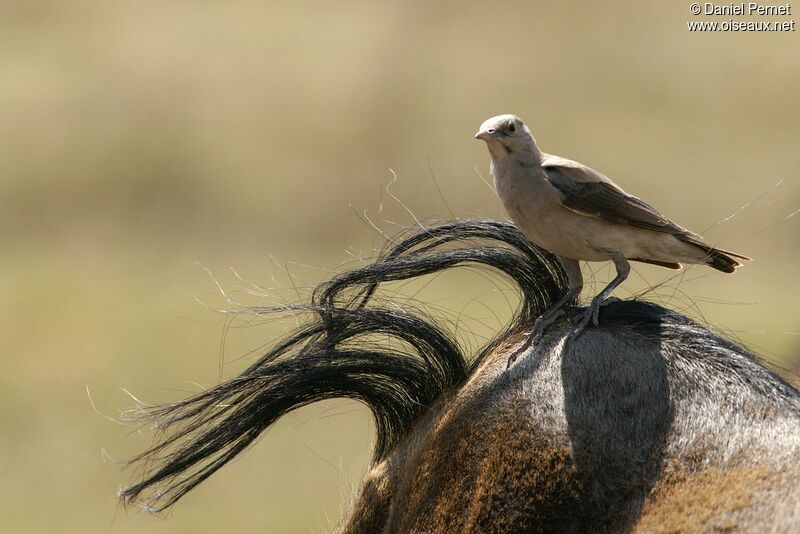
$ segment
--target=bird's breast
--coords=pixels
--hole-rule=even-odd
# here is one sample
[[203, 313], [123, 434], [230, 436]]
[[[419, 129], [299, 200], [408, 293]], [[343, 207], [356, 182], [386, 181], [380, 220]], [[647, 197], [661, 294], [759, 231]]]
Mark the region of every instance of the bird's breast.
[[563, 206], [560, 195], [556, 189], [549, 185], [543, 171], [536, 172], [525, 169], [526, 172], [508, 172], [495, 174], [495, 185], [502, 202], [511, 219], [527, 238], [540, 247], [564, 257], [598, 261], [607, 259], [608, 255], [597, 247], [595, 242], [584, 229], [586, 218], [570, 211]]

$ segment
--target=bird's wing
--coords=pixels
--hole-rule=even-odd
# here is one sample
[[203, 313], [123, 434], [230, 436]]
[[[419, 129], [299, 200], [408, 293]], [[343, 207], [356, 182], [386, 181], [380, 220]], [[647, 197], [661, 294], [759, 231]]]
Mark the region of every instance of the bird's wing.
[[542, 165], [549, 182], [560, 194], [563, 205], [569, 209], [582, 215], [594, 217], [621, 224], [625, 224], [654, 231], [692, 236], [696, 235], [671, 221], [643, 200], [628, 194], [607, 177], [592, 169], [569, 159], [543, 154]]

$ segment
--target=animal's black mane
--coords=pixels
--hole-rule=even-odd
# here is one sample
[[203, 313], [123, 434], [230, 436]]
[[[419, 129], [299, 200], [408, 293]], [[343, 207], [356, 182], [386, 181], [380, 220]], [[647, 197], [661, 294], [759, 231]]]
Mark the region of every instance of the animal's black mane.
[[[156, 421], [160, 437], [155, 446], [130, 461], [147, 467], [142, 480], [120, 492], [125, 503], [145, 499], [150, 510], [159, 511], [165, 509], [245, 449], [276, 420], [293, 409], [324, 399], [344, 397], [359, 400], [372, 410], [376, 426], [375, 459], [383, 459], [407, 433], [416, 419], [444, 392], [463, 383], [473, 365], [505, 338], [529, 324], [566, 290], [566, 277], [557, 258], [531, 244], [512, 224], [488, 220], [449, 222], [415, 231], [383, 252], [373, 263], [343, 273], [315, 288], [310, 304], [292, 306], [292, 311], [310, 317], [306, 325], [284, 338], [242, 374], [181, 402], [145, 408], [145, 418]], [[418, 277], [465, 264], [485, 265], [506, 275], [521, 291], [521, 303], [510, 325], [474, 357], [464, 354], [449, 332], [420, 311], [403, 310], [374, 303], [373, 295], [379, 284]], [[363, 340], [370, 334], [388, 335], [401, 341], [399, 348], [388, 349]], [[286, 307], [258, 311], [286, 312]]]

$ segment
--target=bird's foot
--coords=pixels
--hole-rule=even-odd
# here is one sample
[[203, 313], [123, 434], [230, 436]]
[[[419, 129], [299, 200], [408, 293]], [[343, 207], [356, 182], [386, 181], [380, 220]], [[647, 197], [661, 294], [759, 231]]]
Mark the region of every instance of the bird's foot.
[[599, 325], [599, 316], [600, 308], [619, 300], [615, 297], [610, 297], [606, 299], [597, 298], [593, 299], [589, 306], [583, 314], [576, 328], [572, 332], [569, 339], [573, 339], [578, 337], [588, 325], [590, 321], [595, 327]]
[[575, 339], [580, 336], [580, 335], [589, 323], [593, 315], [593, 311], [590, 306], [583, 314], [577, 326], [571, 331], [569, 338], [570, 340]]
[[563, 309], [559, 308], [550, 311], [537, 318], [530, 332], [523, 343], [512, 352], [507, 361], [507, 368], [508, 370], [518, 357], [525, 352], [532, 346], [538, 343], [543, 336], [545, 330], [560, 317], [564, 313]]

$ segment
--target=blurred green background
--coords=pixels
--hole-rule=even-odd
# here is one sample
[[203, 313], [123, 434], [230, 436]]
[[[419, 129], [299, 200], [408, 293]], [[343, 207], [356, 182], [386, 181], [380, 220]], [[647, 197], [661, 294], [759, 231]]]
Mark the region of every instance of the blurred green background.
[[[117, 506], [117, 487], [133, 481], [136, 473], [120, 471], [120, 461], [150, 444], [150, 434], [117, 424], [120, 409], [136, 404], [123, 390], [145, 401], [175, 400], [247, 365], [256, 350], [293, 326], [291, 321], [256, 324], [238, 318], [227, 331], [218, 308], [296, 300], [340, 265], [371, 254], [383, 238], [356, 215], [365, 211], [387, 234], [414, 220], [385, 190], [393, 169], [399, 178], [390, 189], [419, 219], [505, 215], [476, 169], [488, 178], [488, 153], [471, 135], [487, 116], [513, 111], [527, 120], [543, 149], [589, 163], [709, 241], [756, 258], [734, 277], [695, 267], [674, 280], [670, 271], [639, 265], [620, 297], [667, 281], [649, 297], [702, 319], [776, 361], [797, 355], [800, 216], [782, 220], [800, 206], [800, 41], [797, 33], [688, 33], [688, 2], [320, 2], [76, 1], [0, 2], [0, 333], [5, 361], [0, 381], [0, 515], [4, 532], [325, 532], [343, 515], [368, 462], [373, 433], [368, 411], [353, 403], [333, 400], [284, 417], [253, 449], [217, 474], [161, 518]], [[503, 320], [505, 297], [462, 276], [441, 279], [419, 297], [480, 320]], [[477, 293], [491, 308], [463, 309]], [[595, 263], [597, 285], [609, 279], [609, 269]]]

